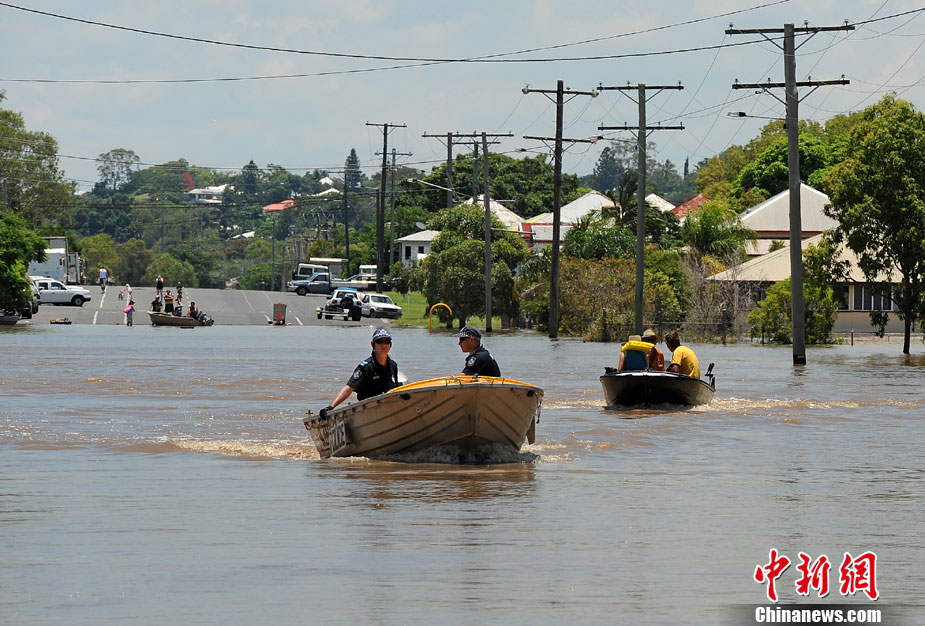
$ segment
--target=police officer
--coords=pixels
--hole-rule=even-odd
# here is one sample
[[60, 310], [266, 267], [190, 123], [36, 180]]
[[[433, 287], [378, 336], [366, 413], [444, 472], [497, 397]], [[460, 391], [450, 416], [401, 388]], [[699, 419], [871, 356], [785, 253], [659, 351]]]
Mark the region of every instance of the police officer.
[[343, 402], [355, 391], [359, 401], [385, 393], [394, 388], [399, 386], [397, 363], [389, 357], [392, 341], [391, 333], [386, 329], [380, 328], [373, 333], [371, 342], [372, 354], [358, 365], [346, 384], [340, 391], [330, 405], [320, 411], [319, 415], [324, 418], [329, 411]]
[[500, 377], [500, 369], [497, 363], [490, 353], [481, 343], [481, 334], [478, 329], [467, 325], [452, 337], [458, 337], [460, 349], [469, 354], [465, 362], [465, 366], [462, 372], [463, 375]]

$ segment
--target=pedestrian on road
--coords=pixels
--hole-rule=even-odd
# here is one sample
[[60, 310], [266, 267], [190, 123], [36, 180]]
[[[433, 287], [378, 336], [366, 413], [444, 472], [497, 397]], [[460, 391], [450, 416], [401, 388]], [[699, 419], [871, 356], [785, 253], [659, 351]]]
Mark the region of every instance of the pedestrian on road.
[[176, 298], [178, 302], [182, 300], [182, 295], [183, 287], [181, 281], [178, 281], [176, 289], [177, 289], [177, 293]]
[[108, 272], [106, 268], [101, 265], [99, 271], [99, 282], [101, 289], [101, 293], [105, 293], [106, 285], [108, 277]]
[[156, 281], [156, 290], [158, 299], [163, 297], [164, 279], [162, 275], [158, 274]]
[[126, 316], [126, 326], [133, 326], [133, 321], [134, 305], [134, 301], [130, 299], [128, 305], [125, 307], [124, 312]]

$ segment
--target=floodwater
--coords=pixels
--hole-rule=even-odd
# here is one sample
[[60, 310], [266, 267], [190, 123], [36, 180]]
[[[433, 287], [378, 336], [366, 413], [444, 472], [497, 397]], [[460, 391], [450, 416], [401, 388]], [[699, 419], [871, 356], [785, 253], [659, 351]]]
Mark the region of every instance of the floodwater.
[[[703, 366], [715, 361], [718, 390], [713, 405], [691, 411], [605, 412], [598, 375], [616, 360], [616, 345], [590, 344], [527, 333], [501, 334], [484, 339], [506, 375], [546, 389], [536, 443], [504, 462], [481, 466], [346, 459], [320, 460], [301, 421], [306, 410], [325, 407], [367, 351], [371, 328], [222, 326], [192, 329], [76, 325], [3, 327], [0, 339], [0, 624], [251, 624], [255, 623], [496, 624], [575, 623], [677, 624], [722, 622], [732, 605], [765, 603], [766, 587], [752, 578], [774, 548], [795, 562], [776, 582], [782, 602], [794, 602], [798, 552], [832, 561], [831, 595], [799, 601], [870, 603], [864, 595], [840, 596], [838, 569], [844, 553], [876, 552], [877, 606], [905, 605], [923, 623], [921, 580], [925, 558], [925, 396], [925, 349], [917, 342], [908, 358], [896, 343], [810, 348], [806, 368], [792, 368], [790, 347], [694, 345]], [[458, 373], [464, 357], [448, 334], [396, 328], [392, 355], [410, 380]]]

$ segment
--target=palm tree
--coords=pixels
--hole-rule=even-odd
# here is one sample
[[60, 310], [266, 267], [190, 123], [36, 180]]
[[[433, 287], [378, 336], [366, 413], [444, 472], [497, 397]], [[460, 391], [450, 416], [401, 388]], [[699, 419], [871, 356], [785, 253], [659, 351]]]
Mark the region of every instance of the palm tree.
[[724, 203], [715, 201], [705, 202], [697, 213], [688, 215], [681, 227], [681, 235], [684, 243], [688, 245], [694, 253], [700, 256], [712, 256], [722, 258], [743, 252], [746, 241], [756, 241], [757, 235], [754, 230], [742, 224], [737, 214]]

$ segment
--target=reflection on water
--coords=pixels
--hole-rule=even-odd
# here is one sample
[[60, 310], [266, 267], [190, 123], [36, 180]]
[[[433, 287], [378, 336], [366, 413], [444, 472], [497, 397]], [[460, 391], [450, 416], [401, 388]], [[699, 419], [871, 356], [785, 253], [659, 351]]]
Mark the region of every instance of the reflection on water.
[[[370, 328], [282, 327], [212, 327], [209, 333], [153, 332], [150, 327], [49, 326], [0, 331], [0, 361], [18, 366], [0, 369], [0, 525], [7, 529], [0, 572], [0, 623], [432, 623], [435, 615], [450, 623], [715, 623], [726, 605], [762, 603], [764, 590], [750, 576], [772, 547], [788, 555], [876, 551], [882, 592], [891, 602], [918, 603], [923, 544], [920, 512], [925, 509], [925, 394], [921, 393], [925, 355], [902, 356], [894, 343], [809, 348], [807, 366], [795, 370], [789, 348], [694, 345], [703, 363], [716, 362], [717, 391], [712, 405], [685, 410], [606, 411], [598, 375], [617, 360], [616, 347], [513, 332], [484, 338], [506, 375], [544, 387], [545, 395], [536, 441], [515, 455], [460, 460], [453, 450], [398, 460], [319, 459], [301, 418], [327, 405], [368, 350]], [[448, 334], [395, 328], [392, 355], [410, 381], [454, 373], [463, 365], [457, 343]], [[790, 570], [778, 587], [785, 601], [797, 601]]]
[[416, 463], [412, 465], [402, 462], [380, 461], [353, 462], [343, 459], [332, 459], [325, 461], [330, 468], [326, 475], [327, 479], [350, 481], [349, 497], [361, 500], [370, 506], [380, 506], [382, 500], [411, 499], [423, 502], [474, 501], [498, 498], [513, 498], [524, 497], [534, 489], [535, 469], [532, 464], [518, 463], [493, 466], [466, 466], [439, 464]]

